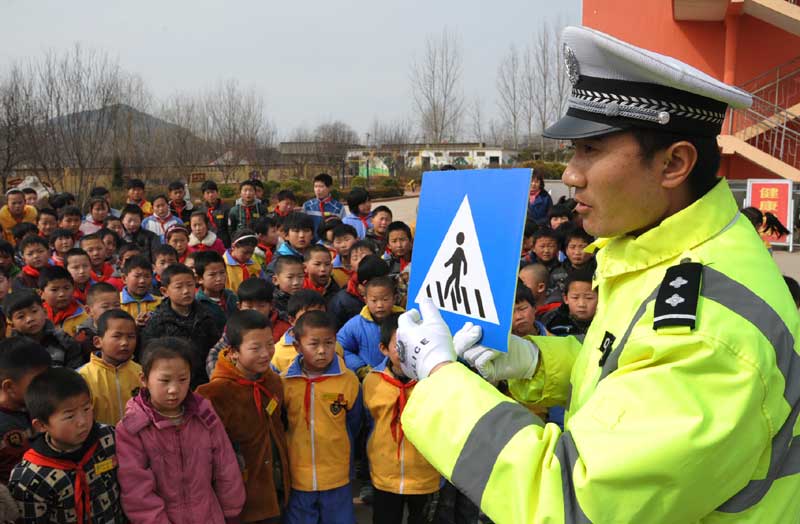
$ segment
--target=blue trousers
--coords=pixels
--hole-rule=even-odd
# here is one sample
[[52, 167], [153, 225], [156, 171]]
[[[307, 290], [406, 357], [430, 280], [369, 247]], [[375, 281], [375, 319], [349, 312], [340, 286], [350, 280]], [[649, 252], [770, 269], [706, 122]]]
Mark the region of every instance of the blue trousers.
[[352, 495], [350, 484], [330, 490], [311, 492], [292, 489], [286, 511], [284, 524], [353, 524], [355, 520]]

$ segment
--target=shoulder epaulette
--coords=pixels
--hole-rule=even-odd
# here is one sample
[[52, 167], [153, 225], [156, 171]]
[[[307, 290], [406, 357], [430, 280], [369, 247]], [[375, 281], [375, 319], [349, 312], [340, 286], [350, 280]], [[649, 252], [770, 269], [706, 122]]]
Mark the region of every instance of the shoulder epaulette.
[[657, 330], [661, 328], [685, 326], [691, 329], [695, 328], [697, 309], [703, 265], [699, 263], [687, 262], [668, 268], [658, 291], [654, 309], [654, 318], [653, 327]]

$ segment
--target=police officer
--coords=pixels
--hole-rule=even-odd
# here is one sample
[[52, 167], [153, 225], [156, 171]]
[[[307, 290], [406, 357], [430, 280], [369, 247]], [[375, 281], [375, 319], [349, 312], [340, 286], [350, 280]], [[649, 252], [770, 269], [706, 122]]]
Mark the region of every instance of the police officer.
[[[468, 323], [453, 338], [431, 301], [401, 316], [397, 342], [406, 374], [420, 380], [401, 418], [405, 434], [432, 464], [498, 523], [577, 523], [800, 522], [800, 442], [797, 419], [800, 408], [800, 358], [796, 344], [800, 318], [778, 270], [753, 228], [740, 214], [726, 181], [715, 178], [720, 159], [716, 141], [728, 106], [747, 107], [751, 97], [673, 59], [640, 49], [588, 28], [567, 28], [562, 37], [572, 88], [567, 114], [544, 133], [551, 138], [572, 139], [576, 150], [562, 178], [573, 189], [585, 229], [599, 237], [595, 286], [600, 294], [597, 313], [583, 343], [572, 337], [512, 337], [504, 354], [477, 344], [481, 329]], [[566, 405], [567, 411], [564, 433], [498, 392], [488, 383], [507, 379], [514, 399], [543, 406]], [[488, 382], [455, 361], [458, 354], [469, 362]]]

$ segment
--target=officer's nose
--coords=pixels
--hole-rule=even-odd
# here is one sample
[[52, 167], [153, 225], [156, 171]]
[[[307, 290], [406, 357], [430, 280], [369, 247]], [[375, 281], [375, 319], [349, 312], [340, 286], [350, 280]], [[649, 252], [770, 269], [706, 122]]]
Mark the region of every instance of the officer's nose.
[[585, 183], [585, 179], [577, 170], [573, 165], [573, 161], [570, 161], [562, 175], [562, 182], [569, 187], [573, 187], [578, 188], [584, 187]]

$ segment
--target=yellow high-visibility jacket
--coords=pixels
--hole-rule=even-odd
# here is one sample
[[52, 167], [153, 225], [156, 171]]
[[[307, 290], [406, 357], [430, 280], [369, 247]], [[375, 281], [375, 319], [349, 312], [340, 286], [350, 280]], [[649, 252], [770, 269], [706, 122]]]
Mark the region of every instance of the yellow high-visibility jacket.
[[90, 362], [78, 369], [78, 373], [82, 376], [87, 383], [91, 392], [95, 421], [114, 426], [123, 418], [127, 402], [135, 395], [134, 391], [141, 386], [140, 376], [142, 369], [140, 365], [131, 359], [118, 366], [114, 366], [104, 361], [98, 353], [93, 353], [90, 358]]
[[[730, 523], [795, 523], [800, 521], [800, 432], [800, 360], [796, 340], [800, 332], [800, 317], [779, 271], [751, 224], [741, 216], [726, 181], [720, 181], [708, 194], [639, 237], [626, 236], [600, 240], [596, 284], [599, 291], [598, 311], [582, 345], [573, 337], [531, 337], [541, 350], [539, 368], [531, 380], [511, 381], [511, 393], [520, 400], [568, 407], [563, 434], [555, 424], [545, 424], [461, 365], [450, 364], [418, 384], [402, 418], [405, 434], [430, 462], [498, 523]], [[695, 326], [655, 327], [654, 322], [680, 323], [676, 315], [654, 315], [654, 310], [681, 303], [682, 280], [665, 278], [666, 269], [688, 261], [702, 264], [702, 280], [694, 296], [697, 300]], [[600, 346], [613, 339], [605, 356]]]

